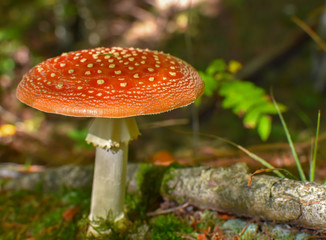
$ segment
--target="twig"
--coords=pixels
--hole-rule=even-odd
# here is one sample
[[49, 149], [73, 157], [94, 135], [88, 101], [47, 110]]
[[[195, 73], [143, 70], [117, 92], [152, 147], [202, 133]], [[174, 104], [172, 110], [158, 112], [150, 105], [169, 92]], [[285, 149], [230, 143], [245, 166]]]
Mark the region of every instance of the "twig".
[[248, 185], [246, 186], [250, 186], [252, 182], [252, 179], [254, 175], [267, 172], [274, 171], [284, 170], [290, 175], [292, 176], [291, 177], [295, 179], [295, 176], [293, 175], [291, 173], [284, 169], [280, 168], [270, 168], [268, 169], [259, 169], [257, 170], [253, 173], [249, 175]]
[[189, 202], [187, 202], [182, 205], [172, 208], [161, 210], [155, 210], [157, 211], [147, 213], [147, 216], [155, 216], [165, 214], [171, 213], [177, 210], [183, 209], [191, 205]]
[[326, 51], [326, 44], [320, 36], [308, 25], [303, 21], [302, 20], [295, 16], [293, 17], [292, 18], [293, 23], [294, 22], [303, 30], [314, 40], [323, 51]]
[[2, 117], [5, 121], [12, 122], [16, 122], [21, 120], [17, 117], [17, 116], [10, 112], [0, 105], [0, 113], [1, 119]]
[[187, 234], [182, 234], [181, 237], [183, 239], [194, 240], [198, 240], [196, 238], [192, 237]]
[[178, 125], [184, 125], [189, 123], [189, 120], [185, 118], [181, 119], [172, 119], [160, 121], [158, 121], [151, 123], [141, 125], [140, 127], [144, 129], [156, 128], [165, 127], [173, 126]]
[[254, 220], [249, 220], [251, 221], [248, 221], [246, 225], [242, 230], [237, 236], [240, 238], [244, 233], [250, 224], [254, 222]]

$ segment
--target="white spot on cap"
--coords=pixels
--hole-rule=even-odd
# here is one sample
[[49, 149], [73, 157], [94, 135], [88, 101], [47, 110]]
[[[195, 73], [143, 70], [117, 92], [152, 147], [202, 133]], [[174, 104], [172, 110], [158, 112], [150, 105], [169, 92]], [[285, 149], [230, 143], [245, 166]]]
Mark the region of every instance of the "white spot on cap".
[[156, 79], [153, 77], [149, 77], [149, 81], [154, 81]]
[[93, 67], [93, 63], [92, 65], [91, 63], [87, 65], [88, 68], [92, 68]]
[[90, 75], [92, 73], [90, 71], [86, 71], [85, 74], [86, 75]]
[[153, 72], [155, 70], [152, 68], [148, 68], [149, 73], [150, 72]]
[[77, 89], [80, 90], [84, 88], [82, 86], [78, 86]]
[[57, 75], [55, 73], [50, 73], [52, 74], [49, 76], [54, 77]]
[[110, 63], [109, 68], [114, 68], [115, 66], [115, 64], [111, 64]]
[[175, 76], [176, 76], [176, 73], [174, 72], [169, 72], [170, 75]]
[[125, 82], [121, 83], [120, 84], [121, 87], [126, 87], [127, 85], [127, 83]]
[[133, 77], [135, 78], [139, 78], [139, 74], [134, 74]]
[[117, 75], [121, 74], [121, 72], [119, 69], [118, 71], [114, 71], [116, 75], [117, 73]]
[[97, 82], [97, 84], [101, 84], [100, 85], [105, 83], [106, 82], [102, 79], [98, 79]]
[[70, 74], [72, 74], [74, 71], [74, 69], [69, 69], [68, 72]]
[[63, 67], [67, 65], [64, 63], [60, 63], [60, 67]]
[[84, 58], [79, 61], [82, 62], [88, 61], [86, 60], [88, 59]]

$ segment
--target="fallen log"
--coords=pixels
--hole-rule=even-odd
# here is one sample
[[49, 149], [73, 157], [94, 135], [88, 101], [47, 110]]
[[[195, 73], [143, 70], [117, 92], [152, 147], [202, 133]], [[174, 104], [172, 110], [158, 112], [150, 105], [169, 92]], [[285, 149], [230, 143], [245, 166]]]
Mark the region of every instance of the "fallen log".
[[[239, 216], [244, 216], [256, 219], [269, 220], [273, 220], [280, 223], [286, 223], [301, 227], [326, 230], [326, 186], [318, 183], [297, 181], [264, 175], [256, 175], [252, 177], [248, 172], [248, 166], [244, 163], [238, 163], [231, 167], [225, 168], [194, 167], [188, 168], [168, 169], [164, 174], [161, 186], [161, 194], [167, 198], [174, 200], [181, 204], [187, 203], [203, 209], [204, 208], [228, 213]], [[41, 184], [43, 191], [48, 192], [59, 191], [62, 187], [75, 188], [90, 187], [93, 170], [93, 166], [77, 166], [70, 165], [61, 167], [49, 169], [43, 172], [30, 174], [25, 175], [7, 182], [0, 183], [0, 191], [13, 191], [23, 189], [28, 190], [32, 190]], [[135, 192], [140, 191], [135, 176], [142, 171], [138, 164], [128, 164], [128, 192]], [[248, 184], [251, 177], [251, 185]]]
[[326, 186], [313, 182], [305, 182], [286, 179], [265, 175], [256, 175], [252, 177], [251, 184], [248, 184], [251, 177], [248, 171], [248, 167], [243, 163], [239, 163], [229, 168], [219, 168], [197, 167], [176, 169], [172, 169], [165, 173], [162, 183], [161, 190], [162, 195], [181, 204], [187, 202], [199, 208], [206, 208], [236, 215], [265, 220], [272, 220], [277, 222], [291, 224], [300, 227], [312, 229], [326, 229]]

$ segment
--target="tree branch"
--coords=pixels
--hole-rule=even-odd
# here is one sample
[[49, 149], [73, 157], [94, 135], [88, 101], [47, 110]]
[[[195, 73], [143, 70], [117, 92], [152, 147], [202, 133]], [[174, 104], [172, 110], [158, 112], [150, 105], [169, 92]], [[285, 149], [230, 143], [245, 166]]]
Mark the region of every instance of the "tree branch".
[[229, 213], [237, 215], [291, 224], [301, 227], [316, 229], [326, 229], [326, 186], [318, 183], [297, 181], [265, 175], [255, 176], [252, 179], [252, 184], [248, 186], [249, 176], [247, 167], [244, 163], [240, 163], [228, 168], [220, 168], [216, 169], [204, 167], [200, 167], [179, 169], [172, 169], [166, 173], [162, 182], [161, 192], [166, 197], [181, 203], [187, 202], [201, 208], [206, 208]]

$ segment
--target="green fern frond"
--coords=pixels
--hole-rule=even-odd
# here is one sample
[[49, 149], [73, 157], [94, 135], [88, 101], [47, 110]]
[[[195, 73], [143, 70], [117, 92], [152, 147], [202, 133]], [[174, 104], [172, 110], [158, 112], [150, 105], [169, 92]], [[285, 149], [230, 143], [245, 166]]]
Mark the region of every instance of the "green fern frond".
[[[262, 140], [267, 140], [271, 131], [272, 119], [270, 115], [274, 115], [277, 114], [277, 110], [269, 97], [266, 93], [264, 89], [257, 86], [251, 82], [239, 80], [235, 78], [235, 74], [241, 69], [241, 64], [238, 62], [233, 60], [228, 63], [220, 59], [216, 59], [208, 66], [205, 72], [199, 72], [206, 85], [204, 93], [205, 96], [212, 97], [215, 93], [223, 97], [222, 103], [222, 107], [226, 109], [231, 109], [233, 113], [243, 118], [243, 123], [246, 128], [256, 128], [259, 135]], [[282, 112], [286, 110], [285, 106], [281, 104], [277, 104]]]

